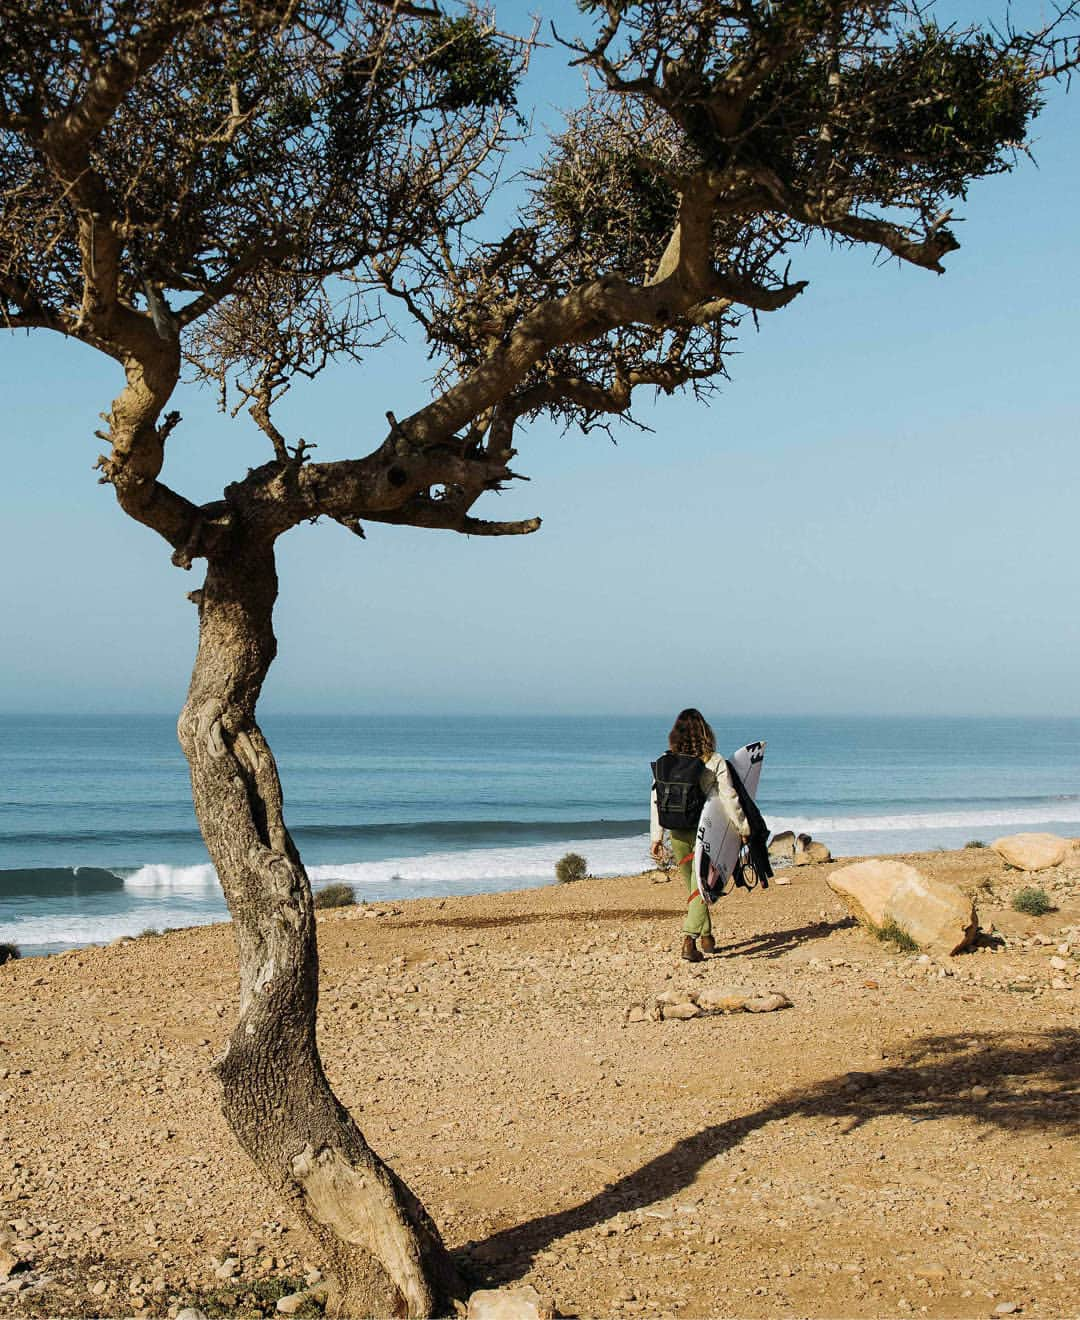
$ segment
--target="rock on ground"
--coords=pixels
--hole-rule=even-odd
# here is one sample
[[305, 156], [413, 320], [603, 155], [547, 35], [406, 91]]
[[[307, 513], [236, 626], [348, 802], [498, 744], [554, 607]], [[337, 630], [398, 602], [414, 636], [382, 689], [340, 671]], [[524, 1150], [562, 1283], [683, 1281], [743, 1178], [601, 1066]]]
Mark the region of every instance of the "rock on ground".
[[310, 1294], [306, 1291], [286, 1295], [279, 1298], [276, 1304], [276, 1311], [281, 1314], [294, 1315], [307, 1304]]
[[705, 1012], [739, 1012], [744, 1010], [748, 999], [753, 995], [753, 991], [708, 986], [697, 995], [697, 1002]]
[[802, 835], [797, 843], [792, 861], [793, 865], [800, 866], [821, 863], [826, 863], [832, 860], [830, 850], [824, 843], [810, 839], [804, 840]]
[[795, 834], [791, 831], [784, 831], [774, 835], [770, 840], [768, 847], [770, 856], [776, 858], [792, 858], [795, 850]]
[[1009, 836], [1005, 836], [994, 841], [991, 846], [1008, 864], [1021, 870], [1039, 871], [1060, 865], [1065, 859], [1068, 843], [1063, 837], [1047, 833], [1021, 833]]
[[791, 1002], [784, 994], [774, 992], [761, 996], [756, 996], [747, 1000], [745, 1004], [746, 1011], [753, 1013], [764, 1013], [776, 1011], [791, 1006]]
[[662, 1019], [687, 1020], [704, 1014], [749, 1012], [764, 1013], [791, 1006], [791, 1001], [782, 993], [773, 991], [764, 993], [720, 987], [706, 986], [699, 991], [667, 990], [656, 996], [655, 1002]]
[[919, 870], [905, 863], [889, 860], [870, 860], [839, 868], [827, 877], [828, 886], [841, 897], [860, 922], [880, 927], [892, 920], [906, 931], [922, 948], [946, 955], [955, 954], [972, 942], [978, 930], [978, 921], [973, 902], [956, 885], [924, 876]]
[[699, 1016], [701, 1011], [696, 1004], [688, 1001], [679, 1003], [662, 1005], [661, 1011], [663, 1019], [686, 1020]]
[[473, 1293], [468, 1300], [467, 1320], [552, 1320], [554, 1310], [551, 1304], [543, 1299], [534, 1287], [528, 1285], [514, 1288], [482, 1290]]

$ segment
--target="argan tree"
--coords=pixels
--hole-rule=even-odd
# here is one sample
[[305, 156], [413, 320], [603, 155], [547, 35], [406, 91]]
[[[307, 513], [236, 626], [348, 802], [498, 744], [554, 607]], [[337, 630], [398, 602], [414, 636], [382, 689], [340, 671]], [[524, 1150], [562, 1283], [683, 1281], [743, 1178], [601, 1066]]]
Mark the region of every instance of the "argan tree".
[[[327, 517], [362, 535], [364, 522], [397, 523], [487, 537], [534, 532], [540, 520], [492, 521], [473, 515], [478, 499], [510, 482], [521, 429], [542, 415], [587, 429], [626, 415], [640, 387], [706, 393], [724, 370], [725, 348], [743, 316], [784, 309], [806, 286], [787, 277], [788, 255], [815, 233], [936, 272], [957, 244], [949, 214], [972, 180], [1009, 169], [1040, 104], [1039, 86], [1076, 57], [1059, 22], [1039, 35], [953, 29], [892, 0], [594, 0], [553, 13], [553, 40], [590, 73], [592, 92], [536, 163], [518, 199], [492, 207], [501, 152], [526, 130], [514, 102], [531, 41], [502, 34], [487, 13], [391, 0], [0, 0], [0, 317], [11, 330], [45, 330], [80, 340], [117, 362], [118, 391], [103, 419], [100, 474], [124, 512], [166, 540], [180, 569], [203, 561], [197, 660], [179, 725], [200, 826], [234, 920], [240, 967], [239, 1018], [216, 1070], [226, 1120], [250, 1157], [318, 1240], [335, 1282], [330, 1309], [344, 1315], [433, 1315], [462, 1288], [433, 1222], [400, 1178], [377, 1157], [327, 1083], [316, 1043], [318, 968], [311, 890], [286, 824], [276, 763], [256, 720], [256, 702], [274, 656], [275, 542], [297, 524]], [[362, 455], [323, 463], [275, 422], [275, 404], [298, 376], [379, 352], [394, 319], [425, 340], [435, 361], [429, 403], [398, 420], [356, 367], [357, 416], [371, 399]], [[267, 437], [267, 462], [238, 476], [217, 501], [198, 505], [161, 479], [168, 441], [182, 419], [170, 406], [184, 371], [216, 388], [233, 416], [244, 410]], [[486, 212], [484, 234], [517, 204], [501, 241], [480, 241], [474, 223]]]

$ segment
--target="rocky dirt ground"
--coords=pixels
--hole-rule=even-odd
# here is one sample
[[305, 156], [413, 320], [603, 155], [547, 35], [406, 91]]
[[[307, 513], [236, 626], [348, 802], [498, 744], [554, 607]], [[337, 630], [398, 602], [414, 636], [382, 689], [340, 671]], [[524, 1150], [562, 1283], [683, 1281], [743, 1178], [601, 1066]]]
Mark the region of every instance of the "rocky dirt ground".
[[[856, 927], [826, 885], [827, 864], [787, 870], [769, 892], [735, 893], [716, 908], [718, 955], [694, 967], [676, 959], [684, 895], [654, 874], [515, 893], [345, 909], [321, 915], [322, 1044], [330, 1077], [373, 1144], [419, 1192], [478, 1287], [528, 1281], [568, 1316], [897, 1317], [1074, 1316], [1080, 1313], [1078, 1112], [1080, 964], [1080, 849], [1038, 880], [1057, 908], [1037, 919], [1010, 910], [1009, 895], [1031, 881], [984, 848], [905, 859], [975, 892], [987, 939], [944, 965], [890, 949]], [[197, 1296], [212, 1314], [244, 1314], [256, 1293], [271, 1300], [320, 1267], [312, 1247], [244, 1163], [220, 1117], [208, 1069], [231, 1024], [234, 977], [229, 927], [194, 929], [0, 967], [0, 1248], [18, 1261], [0, 1292], [0, 1316], [167, 1316]], [[783, 992], [793, 1004], [784, 1011], [665, 1021], [626, 1019], [666, 989], [710, 986]]]

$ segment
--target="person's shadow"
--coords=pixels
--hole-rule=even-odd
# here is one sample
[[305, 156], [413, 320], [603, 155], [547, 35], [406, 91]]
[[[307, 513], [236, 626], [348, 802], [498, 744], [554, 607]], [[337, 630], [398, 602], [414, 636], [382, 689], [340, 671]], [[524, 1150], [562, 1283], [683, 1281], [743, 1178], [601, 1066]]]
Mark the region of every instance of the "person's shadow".
[[717, 941], [717, 954], [775, 958], [804, 945], [810, 940], [825, 938], [835, 931], [848, 929], [859, 924], [851, 916], [832, 921], [819, 921], [802, 927], [754, 935], [732, 943], [722, 944]]
[[[1077, 1084], [1080, 1079], [1080, 1030], [1060, 1029], [1040, 1034], [978, 1033], [926, 1037], [911, 1043], [903, 1063], [860, 1074], [845, 1073], [820, 1084], [791, 1092], [756, 1112], [711, 1125], [678, 1141], [668, 1150], [610, 1184], [580, 1204], [505, 1229], [482, 1241], [468, 1244], [455, 1253], [462, 1273], [490, 1285], [507, 1284], [525, 1273], [533, 1257], [567, 1234], [593, 1227], [621, 1212], [638, 1210], [668, 1198], [689, 1185], [706, 1162], [734, 1148], [749, 1133], [773, 1121], [808, 1115], [833, 1116], [849, 1120], [849, 1131], [880, 1114], [902, 1114], [917, 1122], [961, 1116], [1005, 1130], [1080, 1131]], [[997, 1082], [1002, 1075], [1010, 1076], [1007, 1090]]]

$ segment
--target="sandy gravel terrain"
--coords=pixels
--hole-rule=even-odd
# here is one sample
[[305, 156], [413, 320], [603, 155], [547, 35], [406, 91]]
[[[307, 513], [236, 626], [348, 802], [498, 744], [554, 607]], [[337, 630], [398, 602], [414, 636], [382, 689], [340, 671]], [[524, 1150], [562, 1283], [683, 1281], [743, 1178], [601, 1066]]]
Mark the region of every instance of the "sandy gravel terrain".
[[[855, 926], [826, 885], [827, 864], [784, 871], [788, 884], [723, 900], [716, 910], [718, 955], [695, 967], [676, 959], [684, 895], [654, 874], [506, 894], [343, 909], [321, 915], [323, 1049], [331, 1079], [372, 1143], [419, 1192], [476, 1284], [529, 1281], [567, 1316], [946, 1317], [1079, 1315], [1080, 851], [1037, 879], [1058, 906], [1039, 919], [1013, 913], [1007, 899], [1030, 878], [1008, 869], [989, 849], [906, 858], [976, 893], [983, 928], [997, 934], [945, 965], [892, 951]], [[244, 1161], [219, 1117], [208, 1067], [230, 1027], [234, 986], [231, 930], [221, 925], [0, 966], [0, 1242], [21, 1261], [0, 1291], [0, 1315], [170, 1315], [198, 1294], [241, 1316], [252, 1289], [291, 1286], [321, 1263]], [[791, 1009], [679, 1021], [625, 1020], [666, 988], [708, 985], [786, 993]]]

